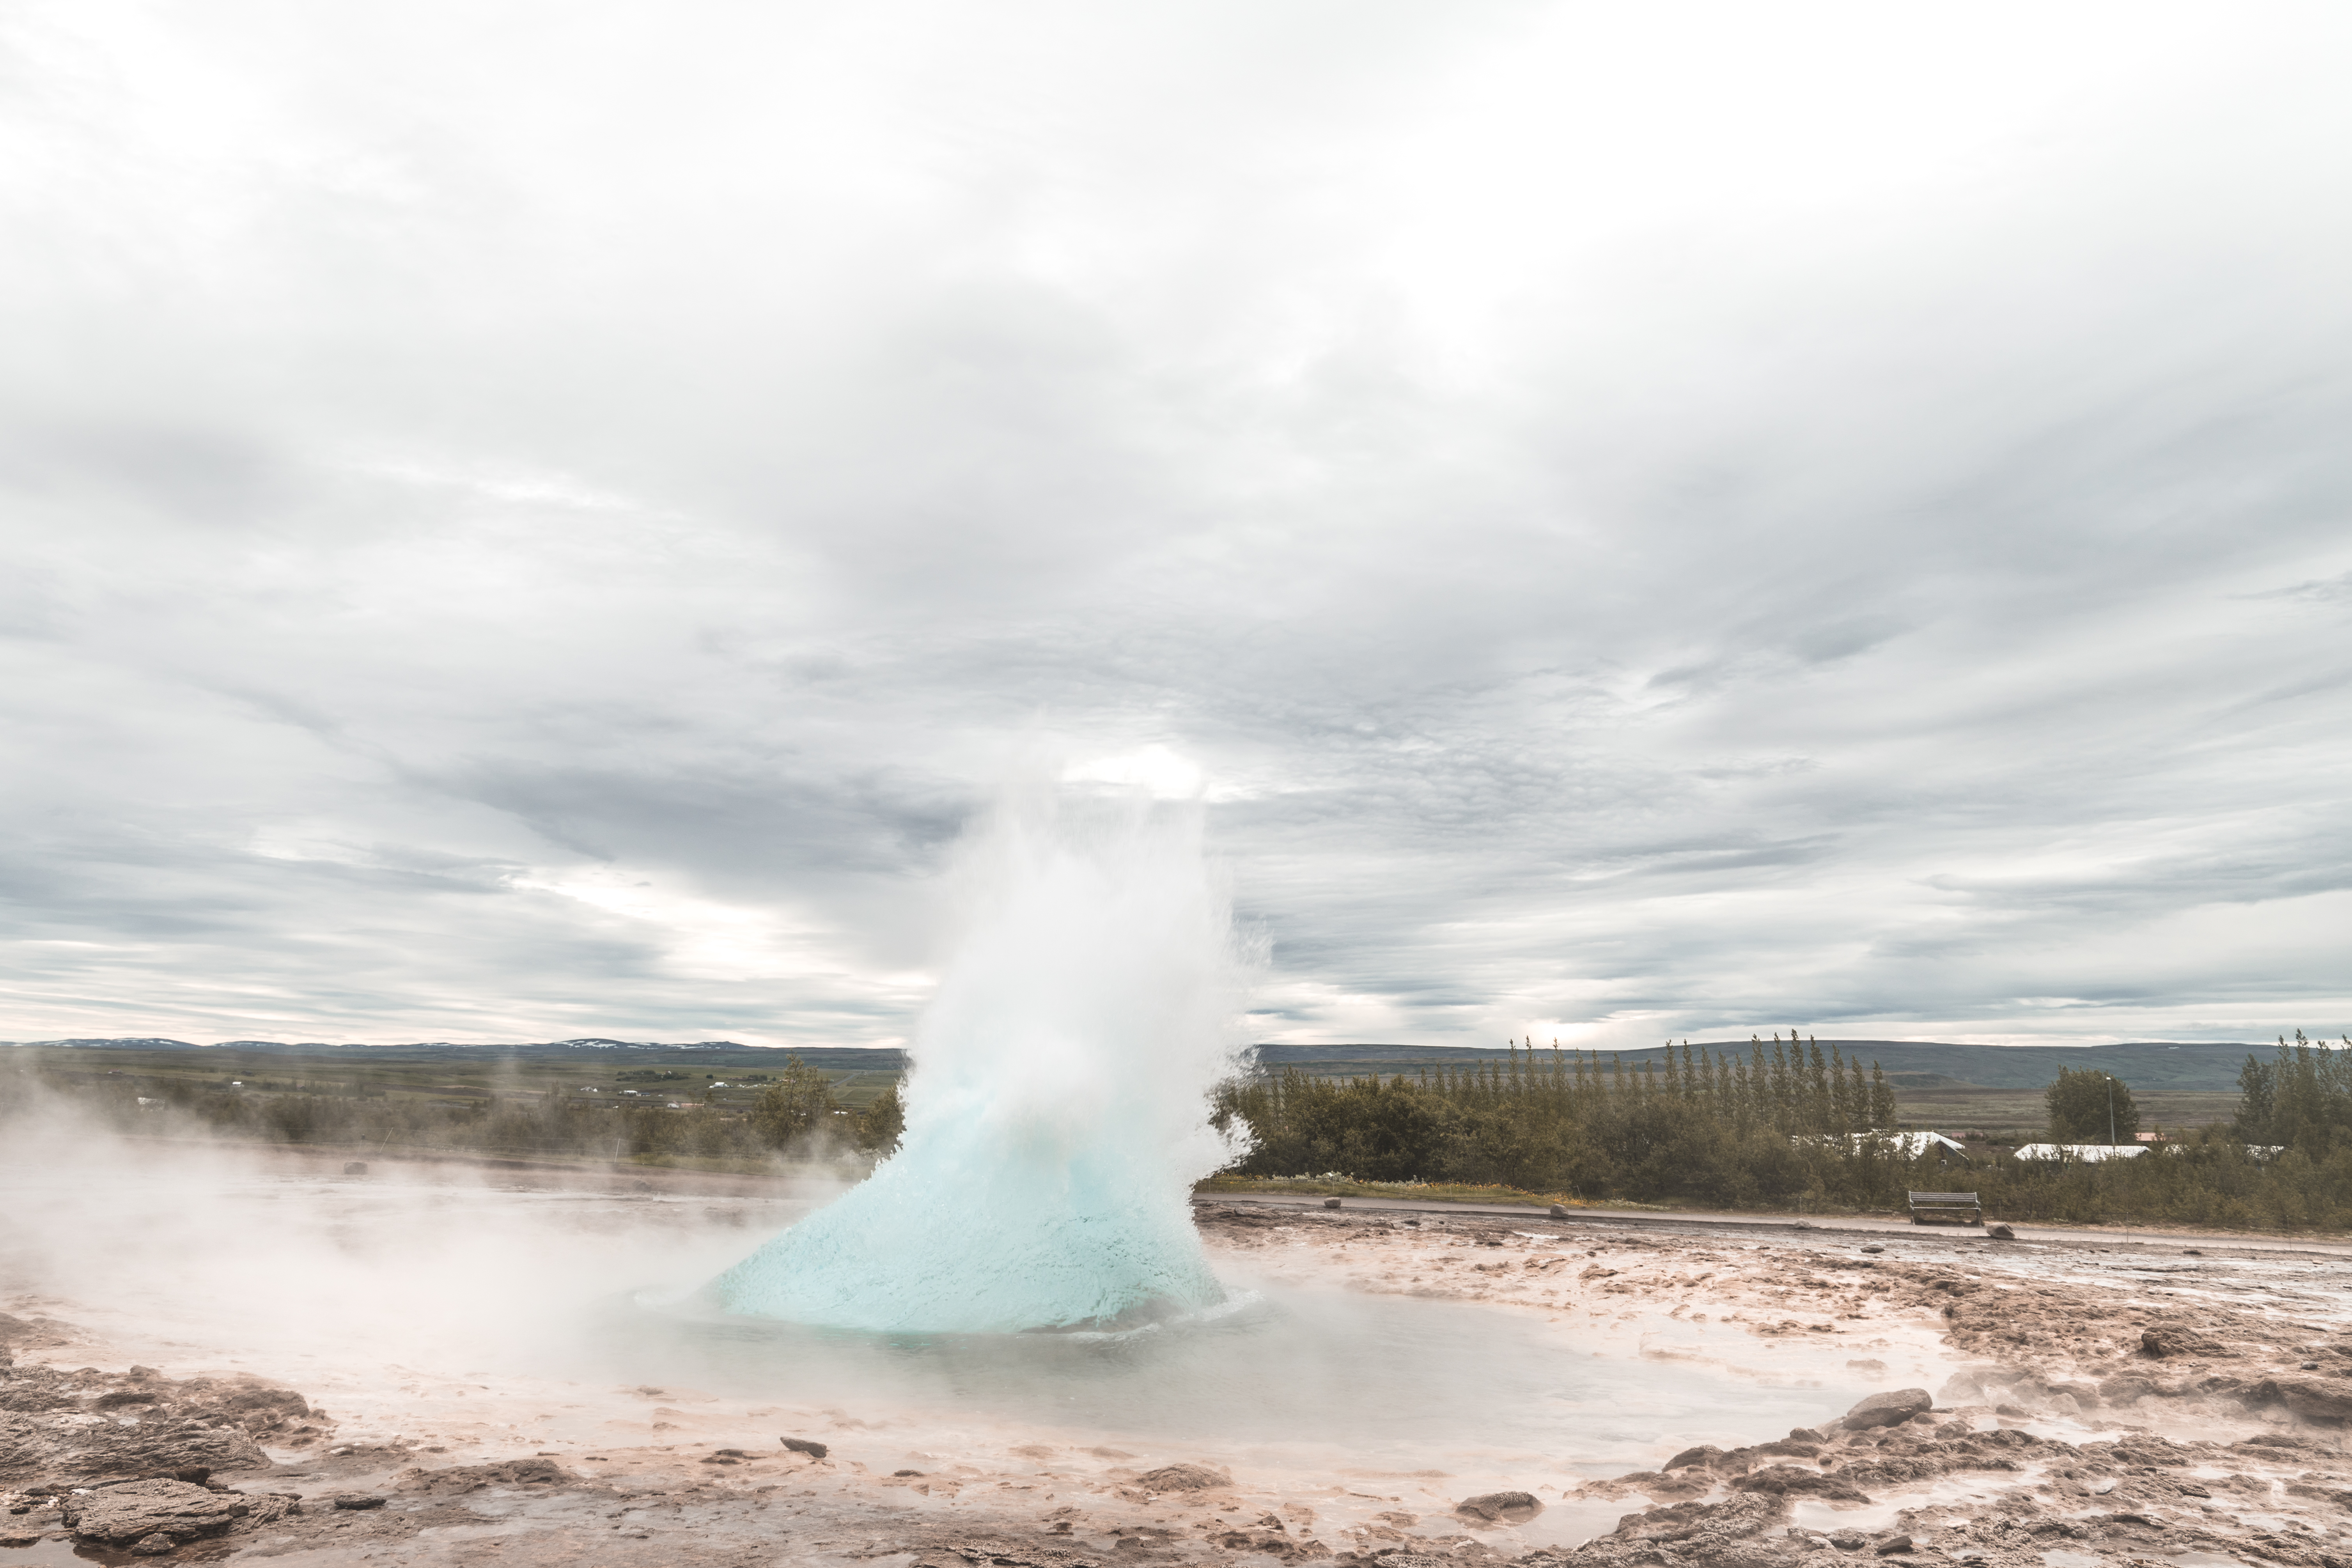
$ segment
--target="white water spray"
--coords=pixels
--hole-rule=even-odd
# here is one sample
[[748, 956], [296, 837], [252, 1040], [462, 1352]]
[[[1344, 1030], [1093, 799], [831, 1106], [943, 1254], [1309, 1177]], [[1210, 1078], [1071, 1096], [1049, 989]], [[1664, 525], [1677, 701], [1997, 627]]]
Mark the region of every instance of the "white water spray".
[[1200, 805], [1062, 790], [1003, 806], [966, 855], [975, 917], [919, 1032], [908, 1080], [902, 1151], [835, 1204], [788, 1229], [712, 1283], [718, 1304], [736, 1313], [866, 1330], [982, 1332], [1118, 1325], [1222, 1300], [1191, 1222], [1190, 1184], [1227, 1162], [1234, 1152], [1206, 1121], [1211, 1089], [1234, 1066], [1235, 974], [1228, 908], [1203, 859]]

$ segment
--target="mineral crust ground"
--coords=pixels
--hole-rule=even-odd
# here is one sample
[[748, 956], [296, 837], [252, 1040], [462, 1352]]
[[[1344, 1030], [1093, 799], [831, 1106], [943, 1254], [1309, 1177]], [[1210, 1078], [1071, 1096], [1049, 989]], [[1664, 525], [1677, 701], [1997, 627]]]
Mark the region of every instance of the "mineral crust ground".
[[[545, 1389], [451, 1368], [350, 1374], [302, 1388], [290, 1369], [228, 1367], [191, 1343], [181, 1365], [94, 1304], [24, 1292], [0, 1300], [0, 1563], [236, 1562], [465, 1568], [807, 1563], [1048, 1565], [1200, 1563], [1714, 1565], [1976, 1563], [1993, 1568], [2089, 1568], [2105, 1562], [2351, 1567], [2352, 1259], [2290, 1244], [2078, 1236], [1997, 1241], [1968, 1229], [1905, 1233], [1204, 1203], [1196, 1220], [1221, 1276], [1443, 1300], [1557, 1325], [1562, 1354], [1609, 1352], [1660, 1365], [1714, 1357], [1727, 1376], [1831, 1368], [1877, 1391], [1842, 1417], [1797, 1430], [1726, 1430], [1634, 1468], [1588, 1475], [1537, 1456], [1426, 1467], [1255, 1464], [1250, 1445], [1076, 1446], [1011, 1425], [918, 1430], [877, 1410], [749, 1407], [720, 1391], [644, 1386], [585, 1394], [558, 1420]], [[1496, 1381], [1541, 1370], [1498, 1363]]]

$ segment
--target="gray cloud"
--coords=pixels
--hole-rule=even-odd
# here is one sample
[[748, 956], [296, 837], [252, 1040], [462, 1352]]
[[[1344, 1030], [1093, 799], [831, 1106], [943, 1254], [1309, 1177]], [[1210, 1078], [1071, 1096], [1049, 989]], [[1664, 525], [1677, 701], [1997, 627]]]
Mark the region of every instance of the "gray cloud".
[[0, 202], [0, 1033], [383, 1038], [627, 1035], [876, 1043], [900, 1038], [927, 993], [944, 848], [1010, 768], [1166, 745], [1203, 764], [1244, 924], [1266, 942], [1261, 1026], [1287, 1037], [1631, 1042], [1772, 1026], [1980, 1038], [2238, 1036], [2351, 1022], [2347, 808], [2346, 228], [2342, 17], [2322, 7], [2231, 19], [2141, 7], [2015, 21], [1845, 7], [1638, 16], [1577, 8], [1206, 7], [1158, 16], [1076, 6], [501, 9], [215, 9], [205, 23], [86, 3], [20, 9], [0, 37], [18, 178]]

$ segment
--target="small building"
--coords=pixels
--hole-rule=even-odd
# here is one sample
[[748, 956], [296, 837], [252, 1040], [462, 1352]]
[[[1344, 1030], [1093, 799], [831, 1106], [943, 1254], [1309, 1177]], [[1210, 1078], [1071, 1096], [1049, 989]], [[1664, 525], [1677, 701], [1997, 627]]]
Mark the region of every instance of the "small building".
[[1925, 1129], [1854, 1133], [1839, 1140], [1835, 1136], [1817, 1139], [1801, 1138], [1797, 1142], [1843, 1142], [1859, 1153], [1866, 1145], [1875, 1145], [1906, 1160], [1933, 1157], [1940, 1169], [1972, 1163], [1963, 1143], [1946, 1135]]
[[1907, 1158], [1935, 1157], [1941, 1165], [1966, 1165], [1972, 1163], [1963, 1143], [1939, 1132], [1925, 1129], [1855, 1135], [1857, 1139], [1873, 1138], [1888, 1142]]
[[2137, 1157], [2147, 1153], [2155, 1145], [2137, 1142], [2130, 1144], [2067, 1144], [2042, 1142], [2021, 1145], [2015, 1151], [2018, 1160], [2043, 1163], [2061, 1163], [2070, 1161], [2092, 1163]]

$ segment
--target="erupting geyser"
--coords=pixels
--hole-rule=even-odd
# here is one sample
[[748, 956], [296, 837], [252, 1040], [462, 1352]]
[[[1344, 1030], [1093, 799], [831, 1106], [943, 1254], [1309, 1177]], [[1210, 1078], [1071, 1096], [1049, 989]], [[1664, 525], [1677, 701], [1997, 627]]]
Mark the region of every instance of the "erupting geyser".
[[736, 1313], [877, 1331], [993, 1331], [1117, 1326], [1221, 1301], [1191, 1220], [1190, 1184], [1230, 1160], [1233, 1151], [1207, 1121], [1209, 1093], [1233, 1063], [1234, 955], [1227, 906], [1202, 857], [1199, 804], [1064, 792], [1039, 794], [1004, 805], [966, 854], [971, 921], [919, 1034], [903, 1093], [907, 1122], [900, 1152], [838, 1201], [785, 1231], [711, 1284], [717, 1303]]

